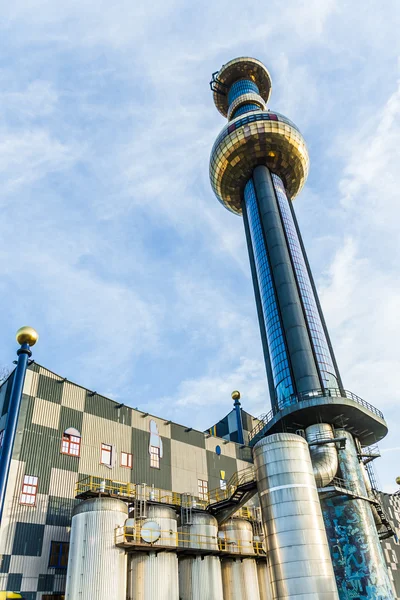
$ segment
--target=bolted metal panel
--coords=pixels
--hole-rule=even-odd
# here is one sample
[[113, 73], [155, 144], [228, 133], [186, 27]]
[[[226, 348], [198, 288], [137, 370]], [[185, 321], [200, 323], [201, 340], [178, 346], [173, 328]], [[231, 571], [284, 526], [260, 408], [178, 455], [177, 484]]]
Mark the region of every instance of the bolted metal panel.
[[295, 597], [299, 599], [316, 598], [323, 600], [338, 600], [338, 596], [320, 504], [307, 442], [299, 435], [282, 433], [272, 435], [262, 439], [253, 449], [257, 483], [266, 538], [266, 545], [270, 568], [272, 595], [273, 600], [278, 600]]
[[180, 600], [224, 600], [223, 592], [221, 569], [221, 562], [218, 556], [197, 556], [195, 557], [186, 557], [179, 560], [179, 594]]
[[220, 526], [220, 532], [221, 538], [226, 540], [225, 549], [228, 553], [247, 554], [253, 555], [255, 552], [253, 542], [253, 529], [250, 522], [241, 518], [231, 518]]
[[[369, 502], [363, 499], [352, 499], [339, 496], [322, 500], [323, 512], [328, 537], [332, 553], [332, 557], [340, 600], [346, 600], [350, 597], [358, 597], [362, 589], [364, 600], [374, 600], [381, 598], [387, 600], [393, 600], [395, 596], [392, 586]], [[364, 498], [368, 496], [362, 469], [364, 468], [358, 457], [357, 449], [352, 435], [347, 430], [336, 430], [338, 437], [346, 437], [346, 447], [338, 451], [340, 473], [349, 491]]]
[[260, 596], [260, 600], [273, 600], [271, 582], [268, 564], [266, 560], [257, 560], [257, 571], [259, 587]]
[[[134, 553], [129, 555], [128, 568], [128, 591], [127, 600], [179, 600], [178, 560], [176, 554], [172, 552], [152, 552], [148, 553]], [[109, 596], [114, 600], [115, 596]]]
[[85, 501], [75, 508], [72, 520], [68, 569], [67, 573], [66, 600], [106, 600], [126, 600], [126, 586], [127, 564], [125, 551], [115, 546], [114, 541], [115, 528], [124, 524], [128, 510], [126, 505], [121, 501], [109, 498], [97, 498]]
[[222, 559], [221, 564], [224, 600], [260, 600], [260, 596], [257, 572], [257, 568], [255, 559], [247, 558], [241, 559]]
[[[309, 448], [317, 487], [323, 487], [328, 485], [336, 475], [338, 467], [338, 456], [335, 444], [331, 443], [322, 445], [311, 445]], [[308, 443], [316, 441], [320, 442], [324, 440], [329, 440], [334, 438], [333, 430], [331, 425], [322, 423], [309, 426], [305, 431]]]
[[218, 551], [218, 523], [215, 517], [214, 517], [208, 513], [192, 512], [192, 524], [178, 527], [180, 534], [180, 546], [185, 547], [189, 547], [195, 549], [211, 550]]

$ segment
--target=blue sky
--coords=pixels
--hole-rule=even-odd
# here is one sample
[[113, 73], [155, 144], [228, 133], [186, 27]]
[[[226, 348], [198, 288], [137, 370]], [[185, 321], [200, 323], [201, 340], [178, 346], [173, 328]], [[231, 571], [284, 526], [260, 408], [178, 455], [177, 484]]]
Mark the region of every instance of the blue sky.
[[345, 386], [384, 411], [391, 433], [381, 445], [382, 457], [377, 465], [378, 477], [385, 490], [394, 490], [400, 456], [398, 401], [400, 318], [399, 239], [400, 55], [400, 12], [397, 1], [325, 0], [253, 2], [245, 6], [235, 0], [210, 2], [97, 0], [16, 0], [3, 6], [0, 27], [0, 293], [2, 299], [0, 365], [10, 365], [15, 356], [14, 332], [24, 323], [36, 327], [41, 337], [33, 353], [37, 361], [71, 380], [130, 405], [197, 428], [206, 428], [231, 409], [230, 391], [240, 388], [244, 408], [257, 416], [270, 408], [242, 221], [224, 209], [213, 196], [208, 178], [208, 160], [213, 141], [225, 122], [214, 107], [208, 85], [211, 73], [235, 56], [252, 55], [266, 63], [274, 84], [269, 107], [285, 114], [298, 125], [308, 142], [311, 162], [310, 177], [295, 206]]

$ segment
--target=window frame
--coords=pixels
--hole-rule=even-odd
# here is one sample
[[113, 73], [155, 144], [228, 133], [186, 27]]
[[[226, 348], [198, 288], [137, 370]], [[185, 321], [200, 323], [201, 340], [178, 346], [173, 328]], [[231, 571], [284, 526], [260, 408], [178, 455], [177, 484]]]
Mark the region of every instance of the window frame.
[[150, 446], [150, 468], [153, 468], [160, 469], [160, 448], [157, 446]]
[[[126, 451], [121, 451], [121, 455], [120, 466], [126, 468], [132, 469], [133, 467], [133, 457], [132, 453], [124, 452]], [[125, 456], [127, 460], [127, 464], [123, 464], [123, 457]]]
[[[68, 565], [68, 561], [70, 544], [69, 542], [51, 540], [48, 564], [48, 569], [55, 569], [66, 570]], [[54, 554], [52, 553], [53, 544], [59, 544], [60, 546], [59, 551], [57, 555], [58, 559], [57, 565], [51, 565], [51, 559]], [[64, 548], [66, 548], [66, 565], [64, 566], [61, 565], [62, 559], [65, 554], [63, 551]]]
[[[112, 459], [113, 449], [112, 445], [104, 443], [102, 443], [101, 446], [101, 451], [100, 464], [102, 464], [108, 467], [112, 467]], [[109, 453], [109, 462], [104, 462], [103, 457], [103, 453], [105, 452]]]
[[[36, 501], [38, 490], [38, 476], [29, 475], [25, 474], [23, 479], [19, 502], [20, 505], [35, 507], [36, 505]], [[32, 502], [23, 501], [23, 496], [33, 498], [34, 501]], [[26, 478], [36, 480], [35, 482], [27, 481], [26, 482]], [[24, 488], [33, 489], [33, 491], [28, 491]]]
[[198, 479], [198, 498], [201, 500], [207, 501], [208, 499], [208, 491], [209, 493], [208, 486], [208, 480], [206, 480]]
[[[81, 443], [81, 436], [75, 436], [71, 434], [64, 432], [62, 437], [60, 453], [62, 454], [79, 458], [80, 457]], [[77, 446], [78, 453], [71, 452], [71, 446]], [[66, 452], [65, 450], [66, 447]]]

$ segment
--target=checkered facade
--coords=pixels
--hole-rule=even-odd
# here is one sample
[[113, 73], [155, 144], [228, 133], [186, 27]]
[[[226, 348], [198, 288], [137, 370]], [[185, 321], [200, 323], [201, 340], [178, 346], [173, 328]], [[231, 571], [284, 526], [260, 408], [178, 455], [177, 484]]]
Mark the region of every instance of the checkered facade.
[[400, 495], [393, 494], [379, 493], [380, 500], [396, 530], [397, 537], [392, 537], [382, 541], [382, 545], [386, 562], [387, 562], [390, 577], [394, 586], [396, 597], [395, 595], [396, 600], [400, 600]]
[[[34, 362], [28, 368], [6, 494], [4, 514], [0, 530], [0, 590], [21, 591], [26, 600], [60, 598], [65, 589], [66, 569], [49, 567], [51, 542], [68, 543], [72, 511], [77, 502], [75, 498], [75, 487], [78, 479], [88, 475], [92, 475], [125, 483], [147, 483], [163, 490], [199, 495], [199, 481], [207, 481], [209, 490], [220, 487], [222, 471], [227, 481], [236, 471], [246, 468], [251, 460], [250, 450], [235, 443], [164, 420], [120, 404], [63, 379]], [[163, 452], [159, 469], [150, 467], [149, 441], [151, 420], [155, 421], [162, 440]], [[81, 434], [80, 456], [71, 456], [62, 452], [63, 433], [72, 428]], [[12, 381], [12, 375], [0, 389], [0, 431], [5, 427]], [[21, 504], [21, 494], [25, 476], [37, 477], [37, 487], [34, 505]], [[101, 444], [111, 445], [115, 459], [110, 467], [101, 463]], [[122, 466], [121, 453], [132, 454], [132, 468]]]

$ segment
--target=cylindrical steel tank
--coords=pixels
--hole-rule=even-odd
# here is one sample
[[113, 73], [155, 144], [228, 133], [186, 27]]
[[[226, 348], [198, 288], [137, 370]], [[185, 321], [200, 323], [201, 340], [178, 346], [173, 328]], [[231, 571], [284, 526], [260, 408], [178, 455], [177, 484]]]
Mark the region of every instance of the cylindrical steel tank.
[[[177, 520], [175, 511], [167, 506], [159, 505], [149, 505], [146, 519], [136, 520], [136, 531], [144, 533], [140, 542], [146, 544], [147, 533], [154, 523], [159, 526], [160, 536], [148, 545], [149, 552], [134, 552], [129, 555], [128, 566], [128, 600], [179, 600], [178, 559], [174, 548], [177, 544]], [[162, 547], [169, 547], [169, 550], [162, 550]], [[156, 550], [157, 546], [161, 548]]]
[[262, 439], [255, 446], [253, 451], [257, 483], [266, 538], [266, 546], [270, 567], [271, 583], [274, 600], [293, 597], [316, 598], [320, 600], [338, 600], [338, 595], [312, 464], [307, 442], [301, 436], [285, 433], [277, 433]]
[[[253, 530], [250, 522], [241, 518], [233, 518], [220, 526], [220, 536], [222, 544], [222, 549], [226, 552], [227, 556], [221, 559], [222, 580], [224, 600], [260, 600], [259, 586], [258, 582], [257, 571], [253, 541]], [[233, 554], [238, 554], [237, 558], [229, 557]]]
[[[334, 443], [323, 444], [319, 443], [326, 440], [334, 440], [334, 435], [332, 425], [325, 423], [319, 423], [307, 427], [305, 431], [307, 442], [310, 444], [309, 449], [313, 466], [316, 483], [317, 487], [323, 487], [328, 485], [336, 475], [338, 467], [338, 454]], [[317, 441], [317, 445], [312, 443]]]
[[114, 532], [116, 527], [123, 526], [127, 516], [128, 510], [127, 505], [120, 500], [108, 498], [95, 498], [84, 501], [75, 508], [73, 512], [71, 527], [70, 547], [65, 596], [66, 600], [106, 600], [126, 600], [126, 584], [127, 562], [125, 550], [115, 546]]
[[[179, 561], [179, 596], [181, 600], [223, 600], [223, 595], [221, 569], [221, 564], [218, 556], [198, 554], [194, 555], [181, 557]], [[192, 513], [191, 524], [179, 526], [180, 540], [180, 546], [202, 551], [218, 551], [218, 524], [216, 519], [208, 513]]]
[[273, 600], [270, 575], [269, 570], [268, 563], [266, 559], [261, 559], [261, 558], [257, 560], [257, 570], [259, 587], [260, 595], [260, 600]]
[[342, 495], [322, 500], [323, 513], [328, 537], [332, 551], [333, 562], [340, 599], [345, 600], [350, 597], [360, 597], [361, 591], [363, 598], [370, 600], [382, 599], [391, 600], [395, 597], [370, 505], [368, 501], [368, 490], [366, 486], [363, 471], [364, 467], [360, 461], [354, 439], [350, 432], [343, 430], [337, 430], [337, 435], [346, 438], [346, 447], [338, 451], [340, 474], [344, 481], [344, 487], [348, 489], [350, 494], [347, 498]]
[[253, 534], [253, 529], [251, 523], [245, 519], [241, 518], [232, 518], [221, 525], [219, 529], [220, 533], [220, 537], [223, 542], [223, 550], [230, 554], [254, 555]]

